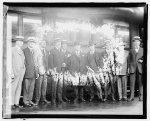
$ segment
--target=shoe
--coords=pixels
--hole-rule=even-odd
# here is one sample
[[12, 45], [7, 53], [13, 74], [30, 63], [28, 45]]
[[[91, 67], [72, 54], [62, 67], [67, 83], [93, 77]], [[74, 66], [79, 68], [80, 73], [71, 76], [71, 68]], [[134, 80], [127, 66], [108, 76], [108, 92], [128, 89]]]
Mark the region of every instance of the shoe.
[[76, 99], [72, 102], [74, 103], [78, 103], [78, 100]]
[[119, 98], [118, 101], [122, 101], [122, 98]]
[[82, 102], [86, 102], [85, 101], [82, 97], [81, 100]]
[[36, 101], [35, 104], [36, 106], [39, 105], [39, 101]]
[[13, 105], [17, 108], [23, 108], [23, 106], [21, 106], [18, 104]]
[[107, 100], [105, 97], [103, 101], [106, 102]]
[[31, 107], [32, 105], [28, 103], [23, 105], [25, 106], [23, 107]]
[[114, 97], [113, 99], [112, 97], [112, 101], [115, 101]]
[[32, 106], [37, 106], [37, 104], [36, 104], [31, 101], [30, 102], [29, 104]]
[[124, 98], [121, 100], [126, 101], [127, 101], [127, 98]]
[[134, 100], [135, 99], [132, 98], [128, 99], [129, 102], [134, 101]]
[[52, 103], [50, 101], [44, 100], [45, 101], [41, 101], [47, 104]]
[[93, 98], [89, 98], [91, 99], [88, 101], [92, 102], [93, 100]]

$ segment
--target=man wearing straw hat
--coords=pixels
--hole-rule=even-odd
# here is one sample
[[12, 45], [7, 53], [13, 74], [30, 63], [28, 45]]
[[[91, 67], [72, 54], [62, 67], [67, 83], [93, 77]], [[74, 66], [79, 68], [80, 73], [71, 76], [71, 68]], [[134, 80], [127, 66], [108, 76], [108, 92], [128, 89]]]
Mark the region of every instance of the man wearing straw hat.
[[25, 72], [25, 57], [23, 52], [21, 48], [23, 45], [23, 43], [24, 37], [20, 36], [16, 36], [15, 40], [16, 44], [12, 49], [12, 73], [13, 71], [12, 76], [13, 74], [12, 79], [13, 77], [11, 84], [11, 102], [12, 108], [20, 108], [23, 107], [19, 105], [20, 95], [21, 95], [22, 83]]
[[130, 96], [129, 101], [133, 101], [134, 99], [134, 95], [135, 85], [136, 77], [138, 77], [139, 89], [139, 101], [142, 101], [143, 99], [143, 86], [142, 81], [143, 65], [142, 67], [143, 63], [143, 48], [140, 47], [140, 44], [142, 40], [141, 40], [139, 36], [135, 36], [134, 38], [133, 36], [132, 43], [132, 49], [131, 49], [129, 54], [128, 65], [130, 76], [130, 94], [131, 92]]
[[35, 80], [37, 77], [37, 73], [36, 64], [34, 56], [34, 48], [36, 45], [36, 41], [38, 40], [34, 37], [29, 37], [27, 40], [27, 45], [28, 43], [27, 49], [26, 47], [23, 51], [25, 56], [25, 63], [26, 69], [24, 77], [23, 86], [23, 100], [24, 106], [30, 107], [31, 106], [35, 106], [35, 105], [32, 101], [33, 95], [35, 84]]

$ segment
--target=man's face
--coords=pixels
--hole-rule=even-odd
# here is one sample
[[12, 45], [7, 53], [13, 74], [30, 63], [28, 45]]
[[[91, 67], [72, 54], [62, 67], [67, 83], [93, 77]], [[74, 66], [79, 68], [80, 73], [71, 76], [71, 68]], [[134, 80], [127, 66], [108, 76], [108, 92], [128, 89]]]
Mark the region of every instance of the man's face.
[[34, 48], [35, 47], [35, 43], [33, 42], [29, 42], [28, 44], [30, 48]]
[[60, 49], [61, 47], [61, 42], [57, 42], [55, 45], [56, 48]]
[[90, 46], [90, 51], [95, 51], [95, 45], [91, 45], [93, 46]]
[[80, 45], [76, 45], [75, 48], [76, 51], [81, 51], [81, 46]]
[[133, 47], [136, 48], [140, 47], [140, 41], [139, 40], [135, 40], [133, 43]]
[[62, 44], [62, 49], [66, 50], [67, 48], [67, 44]]

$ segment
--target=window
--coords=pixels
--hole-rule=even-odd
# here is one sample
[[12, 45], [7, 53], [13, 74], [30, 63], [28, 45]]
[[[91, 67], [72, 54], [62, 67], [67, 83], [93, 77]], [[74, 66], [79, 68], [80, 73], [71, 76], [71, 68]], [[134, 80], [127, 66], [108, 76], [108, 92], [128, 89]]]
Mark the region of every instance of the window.
[[18, 15], [16, 14], [8, 14], [9, 18], [10, 20], [11, 18], [12, 30], [12, 38], [16, 38], [14, 37], [17, 36], [18, 34]]
[[24, 16], [23, 19], [23, 34], [26, 40], [29, 36], [32, 36], [36, 37], [40, 39], [42, 38], [41, 30], [42, 26], [42, 22], [40, 18], [36, 17], [32, 17]]

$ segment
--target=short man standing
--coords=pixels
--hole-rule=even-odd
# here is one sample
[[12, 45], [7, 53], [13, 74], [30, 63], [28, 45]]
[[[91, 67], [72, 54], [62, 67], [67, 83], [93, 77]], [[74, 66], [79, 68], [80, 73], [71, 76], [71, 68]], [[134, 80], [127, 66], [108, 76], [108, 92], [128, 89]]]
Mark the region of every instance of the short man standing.
[[16, 108], [16, 107], [20, 108], [21, 106], [19, 105], [20, 95], [21, 95], [22, 83], [25, 72], [25, 57], [23, 52], [21, 48], [23, 45], [23, 43], [24, 37], [20, 36], [16, 36], [15, 41], [16, 41], [16, 45], [12, 48], [12, 71], [13, 79], [11, 83], [11, 102], [12, 108]]
[[[46, 74], [48, 67], [48, 58], [47, 53], [45, 49], [46, 45], [46, 42], [45, 41], [41, 41], [39, 45], [39, 52], [37, 54], [36, 59], [38, 71], [39, 77], [36, 82], [36, 105], [39, 105], [39, 102], [41, 98], [41, 102], [46, 103], [50, 103], [50, 102], [46, 100], [47, 83], [47, 72]], [[36, 51], [38, 51], [37, 49]]]
[[35, 84], [35, 80], [37, 77], [37, 70], [35, 64], [34, 53], [34, 49], [36, 41], [36, 38], [34, 37], [29, 37], [27, 40], [28, 43], [26, 44], [28, 44], [27, 49], [26, 47], [23, 51], [25, 56], [25, 65], [26, 69], [24, 77], [23, 86], [23, 101], [24, 105], [28, 107], [32, 106], [36, 106], [35, 105], [32, 101], [33, 95]]
[[143, 99], [143, 87], [142, 80], [143, 66], [142, 68], [143, 62], [143, 48], [140, 47], [140, 44], [142, 40], [141, 40], [139, 36], [135, 36], [132, 40], [133, 42], [133, 46], [131, 47], [133, 47], [130, 51], [128, 60], [128, 64], [130, 76], [130, 93], [131, 93], [129, 101], [133, 101], [134, 100], [134, 96], [135, 86], [136, 77], [138, 77], [139, 89], [139, 101], [142, 101]]

